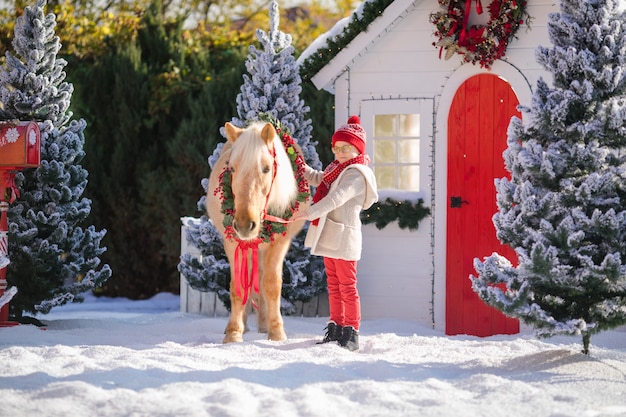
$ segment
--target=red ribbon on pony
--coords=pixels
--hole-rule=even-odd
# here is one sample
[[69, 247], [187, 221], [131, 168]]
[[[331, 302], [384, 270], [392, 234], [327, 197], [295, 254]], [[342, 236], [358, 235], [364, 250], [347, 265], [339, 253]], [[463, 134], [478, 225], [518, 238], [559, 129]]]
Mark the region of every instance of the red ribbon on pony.
[[[258, 294], [259, 290], [258, 263], [258, 247], [261, 242], [261, 238], [250, 241], [243, 241], [239, 240], [235, 252], [234, 268], [235, 284], [237, 295], [242, 298], [242, 305], [246, 305], [251, 288]], [[249, 274], [250, 271], [248, 263], [248, 249], [252, 249], [252, 273]]]

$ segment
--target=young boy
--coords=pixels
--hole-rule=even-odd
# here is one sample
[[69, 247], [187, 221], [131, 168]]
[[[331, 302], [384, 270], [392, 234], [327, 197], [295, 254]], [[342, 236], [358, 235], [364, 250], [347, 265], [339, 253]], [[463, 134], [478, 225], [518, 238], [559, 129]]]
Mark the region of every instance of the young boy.
[[327, 277], [330, 317], [324, 338], [320, 343], [335, 341], [351, 351], [357, 351], [359, 347], [358, 337], [361, 318], [360, 298], [357, 288], [357, 262], [361, 257], [362, 239], [360, 211], [368, 208], [378, 200], [376, 180], [372, 170], [367, 165], [371, 159], [365, 154], [366, 140], [366, 133], [360, 124], [360, 119], [356, 116], [351, 116], [346, 124], [337, 129], [332, 138], [332, 149], [336, 159], [323, 171], [318, 171], [306, 166], [304, 175], [311, 185], [317, 186], [312, 205], [306, 210], [298, 214], [295, 219], [305, 219], [311, 222], [305, 241], [305, 246], [310, 248], [313, 255], [323, 256]]

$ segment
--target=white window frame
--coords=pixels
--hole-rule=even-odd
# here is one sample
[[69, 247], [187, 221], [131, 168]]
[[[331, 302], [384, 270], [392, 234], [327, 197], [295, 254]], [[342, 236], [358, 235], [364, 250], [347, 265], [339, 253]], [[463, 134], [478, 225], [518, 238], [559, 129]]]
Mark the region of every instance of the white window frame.
[[[420, 114], [420, 154], [419, 169], [420, 177], [418, 192], [393, 189], [379, 189], [379, 193], [393, 196], [394, 192], [405, 196], [409, 195], [411, 199], [422, 198], [426, 201], [430, 201], [432, 180], [433, 154], [432, 142], [433, 136], [433, 98], [408, 98], [406, 99], [379, 99], [365, 100], [361, 102], [361, 123], [368, 135], [366, 150], [369, 155], [373, 156], [373, 141], [374, 129], [374, 116], [384, 114]], [[375, 167], [374, 160], [371, 167]]]

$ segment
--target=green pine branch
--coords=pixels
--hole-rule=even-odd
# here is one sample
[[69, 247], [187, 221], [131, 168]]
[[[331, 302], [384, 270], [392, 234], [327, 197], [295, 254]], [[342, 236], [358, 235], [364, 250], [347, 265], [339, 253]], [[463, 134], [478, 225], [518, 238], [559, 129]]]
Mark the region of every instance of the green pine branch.
[[431, 214], [430, 208], [424, 206], [424, 200], [420, 198], [417, 202], [409, 200], [399, 201], [388, 198], [383, 202], [376, 203], [369, 208], [361, 213], [361, 220], [363, 224], [369, 224], [374, 223], [379, 230], [382, 229], [392, 222], [397, 221], [398, 225], [401, 229], [409, 229], [411, 232], [417, 230], [421, 221]]

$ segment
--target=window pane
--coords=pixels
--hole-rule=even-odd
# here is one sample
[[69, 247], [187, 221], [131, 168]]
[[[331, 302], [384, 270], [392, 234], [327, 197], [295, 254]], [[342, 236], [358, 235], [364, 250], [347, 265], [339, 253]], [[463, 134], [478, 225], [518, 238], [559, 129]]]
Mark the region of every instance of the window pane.
[[383, 166], [375, 166], [374, 169], [377, 184], [377, 188], [382, 189], [393, 189], [397, 188], [396, 183], [396, 174], [395, 167]]
[[408, 139], [404, 140], [399, 140], [398, 143], [399, 152], [398, 155], [398, 162], [403, 163], [413, 163], [418, 164], [420, 161], [420, 143], [419, 139]]
[[396, 145], [395, 141], [391, 140], [374, 140], [374, 163], [396, 163]]
[[420, 173], [419, 166], [413, 165], [407, 166], [400, 166], [399, 169], [398, 184], [398, 188], [403, 190], [410, 191], [420, 191]]
[[374, 171], [379, 189], [397, 189], [411, 191], [420, 191], [420, 179], [419, 175], [420, 167], [420, 141], [421, 122], [420, 113], [414, 114], [381, 114], [373, 115], [374, 133], [371, 143], [372, 156], [373, 162], [372, 167]]
[[407, 136], [416, 137], [420, 136], [420, 114], [404, 114], [399, 116], [399, 131], [398, 136], [407, 137]]
[[374, 124], [374, 137], [391, 137], [395, 136], [395, 123], [396, 115], [388, 115], [383, 114], [379, 115], [375, 115]]

